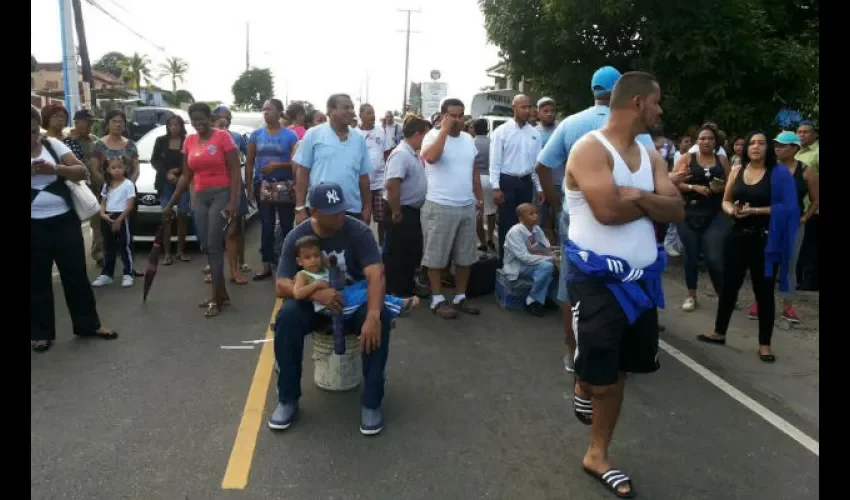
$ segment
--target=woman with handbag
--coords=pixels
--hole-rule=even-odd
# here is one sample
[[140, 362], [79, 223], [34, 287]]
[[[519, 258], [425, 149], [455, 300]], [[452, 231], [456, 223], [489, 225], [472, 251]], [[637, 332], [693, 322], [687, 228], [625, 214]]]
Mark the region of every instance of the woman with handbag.
[[678, 173], [683, 174], [684, 181], [677, 185], [685, 199], [685, 220], [676, 228], [684, 248], [685, 277], [688, 295], [682, 306], [683, 311], [692, 312], [698, 306], [697, 293], [700, 253], [703, 252], [715, 293], [719, 296], [721, 290], [722, 272], [723, 238], [727, 231], [727, 223], [721, 212], [721, 202], [730, 169], [728, 157], [718, 155], [718, 131], [712, 124], [706, 124], [699, 130], [697, 138], [698, 152], [682, 155], [674, 168]]
[[282, 241], [292, 228], [295, 214], [294, 178], [291, 160], [293, 150], [298, 140], [297, 135], [291, 130], [280, 126], [280, 119], [284, 105], [277, 99], [270, 99], [264, 103], [262, 110], [266, 126], [254, 131], [249, 138], [245, 178], [254, 180], [248, 187], [248, 201], [257, 200], [261, 223], [261, 249], [263, 268], [253, 278], [254, 282], [272, 277], [272, 267], [275, 263], [274, 255], [275, 227], [279, 219]]
[[75, 335], [110, 340], [117, 338], [117, 333], [102, 327], [96, 309], [95, 299], [87, 275], [85, 250], [80, 218], [75, 211], [71, 191], [65, 181], [79, 182], [87, 178], [87, 170], [70, 149], [57, 139], [40, 137], [41, 116], [38, 111], [31, 107], [31, 348], [36, 352], [44, 352], [50, 349], [56, 337], [52, 271], [55, 262], [61, 280]]

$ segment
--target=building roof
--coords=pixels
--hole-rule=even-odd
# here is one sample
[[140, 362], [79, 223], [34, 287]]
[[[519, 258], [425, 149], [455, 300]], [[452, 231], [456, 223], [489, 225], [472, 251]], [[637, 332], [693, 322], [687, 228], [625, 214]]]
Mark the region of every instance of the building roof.
[[[94, 80], [113, 85], [123, 85], [123, 81], [106, 72], [97, 70], [92, 70], [92, 76]], [[38, 63], [37, 65], [36, 72], [42, 71], [57, 72], [62, 72], [62, 62], [50, 62], [48, 63]], [[77, 70], [81, 73], [81, 70]]]

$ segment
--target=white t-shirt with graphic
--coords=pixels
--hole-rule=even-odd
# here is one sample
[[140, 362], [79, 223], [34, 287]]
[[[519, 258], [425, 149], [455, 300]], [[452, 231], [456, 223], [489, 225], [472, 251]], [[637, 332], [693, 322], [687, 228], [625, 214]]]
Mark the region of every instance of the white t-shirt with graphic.
[[363, 130], [359, 126], [355, 129], [365, 140], [368, 152], [372, 165], [372, 170], [369, 175], [370, 177], [370, 190], [375, 191], [384, 191], [385, 152], [393, 148], [392, 138], [387, 136], [383, 128], [376, 125], [370, 130]]
[[118, 213], [122, 212], [126, 209], [128, 200], [136, 198], [135, 186], [131, 180], [125, 178], [123, 182], [116, 187], [110, 187], [108, 183], [103, 186], [101, 194], [105, 200], [105, 208], [107, 213]]

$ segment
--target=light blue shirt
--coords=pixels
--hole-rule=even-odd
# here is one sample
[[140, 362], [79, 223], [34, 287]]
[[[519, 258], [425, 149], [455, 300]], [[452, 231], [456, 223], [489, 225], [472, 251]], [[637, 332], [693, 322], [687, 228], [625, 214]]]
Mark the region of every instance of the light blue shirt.
[[[562, 121], [548, 139], [538, 157], [537, 162], [553, 170], [564, 169], [569, 153], [576, 142], [589, 132], [600, 129], [607, 123], [610, 112], [608, 105], [594, 105], [580, 112], [569, 116]], [[648, 147], [650, 151], [655, 150], [654, 141], [649, 133], [637, 135], [636, 140]], [[566, 178], [564, 177], [562, 183], [562, 191], [566, 193]], [[563, 213], [569, 213], [564, 198]]]
[[265, 126], [253, 131], [248, 141], [250, 143], [255, 144], [256, 151], [254, 167], [254, 183], [258, 183], [264, 180], [277, 181], [293, 180], [292, 169], [288, 168], [279, 169], [266, 176], [261, 172], [270, 162], [289, 162], [291, 158], [291, 152], [298, 140], [294, 132], [286, 128], [280, 127], [273, 136]]
[[[541, 140], [541, 148], [545, 146], [558, 126], [558, 122], [554, 122], [551, 127], [544, 127], [540, 122], [536, 128], [540, 132]], [[560, 167], [553, 169], [552, 176], [554, 182], [556, 186], [560, 186], [564, 179], [565, 165], [560, 166]]]
[[364, 137], [351, 128], [346, 141], [341, 141], [328, 122], [315, 127], [311, 127], [304, 136], [292, 161], [309, 170], [309, 182], [310, 186], [325, 182], [338, 183], [342, 189], [346, 202], [346, 211], [358, 214], [362, 212], [362, 204], [359, 181], [361, 175], [369, 175], [372, 166]]

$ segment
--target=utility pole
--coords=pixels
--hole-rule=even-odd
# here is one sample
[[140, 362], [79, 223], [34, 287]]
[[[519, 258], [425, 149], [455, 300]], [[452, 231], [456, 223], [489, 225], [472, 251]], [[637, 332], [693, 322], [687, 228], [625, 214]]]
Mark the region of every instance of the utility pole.
[[246, 44], [245, 62], [246, 64], [245, 69], [246, 73], [250, 68], [249, 43], [249, 22], [246, 21]]
[[82, 66], [83, 81], [89, 83], [91, 107], [93, 111], [97, 106], [95, 85], [93, 79], [92, 70], [87, 45], [87, 41], [85, 33], [84, 24], [80, 0], [72, 0], [72, 6], [74, 13], [74, 17]]
[[62, 44], [62, 65], [64, 98], [70, 124], [74, 113], [80, 109], [79, 88], [79, 74], [76, 59], [74, 39], [73, 9], [71, 0], [59, 0], [60, 25]]
[[411, 13], [420, 13], [422, 9], [396, 9], [400, 12], [406, 12], [407, 16], [406, 30], [398, 30], [398, 32], [406, 32], [406, 44], [405, 67], [403, 101], [401, 111], [403, 115], [407, 108], [408, 86], [409, 61], [410, 45], [410, 33], [420, 33], [417, 31], [411, 31], [410, 27], [411, 23]]

